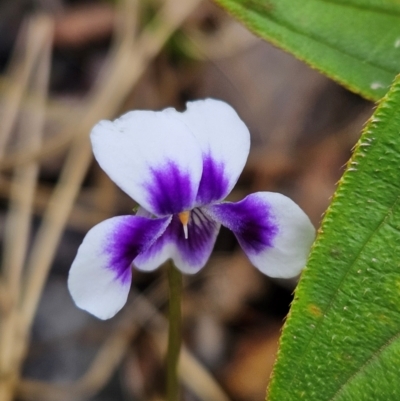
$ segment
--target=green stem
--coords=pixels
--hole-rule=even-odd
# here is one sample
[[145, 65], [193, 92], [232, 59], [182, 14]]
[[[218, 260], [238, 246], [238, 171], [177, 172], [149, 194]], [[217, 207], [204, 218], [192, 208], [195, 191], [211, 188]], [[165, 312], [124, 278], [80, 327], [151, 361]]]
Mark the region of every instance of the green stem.
[[169, 331], [167, 357], [167, 401], [179, 401], [179, 396], [178, 364], [181, 345], [181, 309], [182, 287], [182, 273], [171, 263], [168, 268], [169, 298]]

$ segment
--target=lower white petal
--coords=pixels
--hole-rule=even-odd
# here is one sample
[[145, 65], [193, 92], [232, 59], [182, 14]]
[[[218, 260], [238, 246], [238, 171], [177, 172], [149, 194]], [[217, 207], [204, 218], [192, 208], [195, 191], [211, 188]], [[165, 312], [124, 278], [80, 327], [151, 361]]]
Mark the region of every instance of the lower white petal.
[[135, 216], [122, 216], [112, 218], [104, 221], [92, 228], [86, 235], [69, 272], [68, 284], [69, 290], [76, 305], [101, 319], [108, 319], [115, 315], [125, 304], [130, 288], [132, 275], [131, 266], [133, 259], [142, 251], [148, 247], [163, 233], [172, 218], [152, 219]]
[[305, 265], [310, 249], [315, 237], [315, 229], [306, 214], [289, 198], [281, 194], [269, 192], [257, 192], [236, 203], [223, 203], [207, 207], [205, 210], [215, 219], [225, 226], [233, 231], [243, 249], [251, 261], [260, 271], [272, 277], [287, 278], [297, 276]]
[[201, 208], [195, 208], [190, 213], [190, 217], [187, 228], [188, 237], [186, 239], [183, 226], [177, 215], [174, 215], [170, 224], [163, 234], [150, 248], [138, 255], [133, 264], [140, 270], [147, 271], [153, 270], [169, 259], [172, 259], [176, 267], [183, 272], [189, 274], [197, 273], [207, 262], [212, 251], [218, 233], [221, 225], [204, 214]]

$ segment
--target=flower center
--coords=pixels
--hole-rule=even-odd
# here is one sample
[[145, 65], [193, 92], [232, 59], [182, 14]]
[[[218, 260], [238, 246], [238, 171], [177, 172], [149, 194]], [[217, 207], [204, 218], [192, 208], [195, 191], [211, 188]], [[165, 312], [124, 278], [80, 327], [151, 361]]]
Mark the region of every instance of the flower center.
[[188, 239], [188, 224], [190, 217], [190, 211], [186, 211], [179, 213], [178, 216], [183, 226], [184, 233], [185, 239]]

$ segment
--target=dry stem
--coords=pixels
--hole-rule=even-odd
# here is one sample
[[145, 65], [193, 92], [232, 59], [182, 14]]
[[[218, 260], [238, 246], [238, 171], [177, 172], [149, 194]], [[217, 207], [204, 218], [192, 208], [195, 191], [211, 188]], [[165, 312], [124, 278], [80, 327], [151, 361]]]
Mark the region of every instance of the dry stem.
[[[38, 171], [38, 167], [34, 162], [15, 169], [11, 188], [10, 209], [6, 221], [2, 270], [5, 289], [8, 298], [7, 303], [7, 308], [2, 311], [0, 339], [0, 376], [7, 378], [0, 382], [0, 399], [4, 401], [11, 399], [17, 376], [18, 364], [15, 358], [15, 343], [19, 336], [18, 323], [18, 311], [20, 298], [21, 280], [30, 231], [32, 206]], [[52, 23], [47, 17], [38, 17], [30, 20], [26, 27], [28, 40], [27, 45], [27, 53], [25, 61], [20, 69], [21, 73], [21, 82], [17, 84], [13, 93], [11, 105], [8, 106], [9, 115], [2, 133], [3, 145], [10, 134], [18, 113], [18, 108], [22, 95], [28, 84], [28, 79], [33, 73], [36, 64], [37, 73], [32, 76], [32, 89], [36, 91], [41, 99], [40, 111], [24, 116], [19, 126], [24, 145], [32, 149], [38, 149], [40, 145], [44, 119], [44, 103], [49, 75]]]
[[[175, 0], [168, 0], [156, 18], [135, 41], [135, 14], [132, 8], [136, 3], [129, 0], [123, 0], [124, 9], [121, 15], [125, 24], [118, 32], [116, 44], [110, 53], [110, 61], [105, 67], [97, 83], [88, 96], [80, 114], [80, 118], [66, 128], [54, 141], [50, 141], [39, 150], [35, 150], [36, 144], [28, 150], [22, 150], [4, 159], [5, 165], [18, 167], [17, 180], [13, 182], [13, 198], [19, 209], [18, 223], [24, 232], [24, 238], [19, 244], [20, 238], [9, 236], [11, 253], [6, 257], [7, 261], [15, 259], [17, 269], [12, 269], [11, 280], [1, 280], [4, 293], [22, 301], [19, 310], [19, 302], [10, 303], [13, 313], [1, 321], [2, 335], [0, 341], [0, 350], [11, 351], [0, 353], [0, 367], [6, 368], [5, 372], [0, 371], [0, 400], [5, 401], [13, 399], [13, 390], [19, 379], [19, 371], [27, 346], [30, 330], [41, 294], [62, 233], [92, 158], [88, 135], [91, 128], [99, 119], [113, 117], [150, 61], [157, 55], [168, 38], [179, 26], [200, 0], [189, 0], [182, 3]], [[25, 285], [21, 287], [21, 276], [24, 256], [26, 252], [26, 240], [29, 230], [29, 222], [38, 167], [32, 163], [49, 154], [61, 150], [69, 143], [71, 146], [59, 180], [53, 193], [33, 245], [33, 249], [27, 264], [27, 274]], [[29, 78], [33, 62], [25, 62], [20, 78], [21, 86], [12, 87], [9, 115], [0, 138], [3, 150], [8, 139]], [[28, 46], [35, 56], [41, 52], [34, 45]], [[16, 219], [16, 211], [10, 211], [10, 222]], [[17, 249], [22, 251], [17, 257], [13, 252]], [[27, 198], [22, 201], [22, 195], [26, 190]], [[42, 121], [37, 120], [38, 130]], [[21, 288], [22, 295], [17, 294]], [[8, 302], [2, 302], [4, 307]], [[99, 354], [100, 361], [103, 356]]]
[[[80, 398], [88, 398], [94, 395], [107, 381], [126, 353], [130, 343], [140, 328], [145, 328], [155, 340], [161, 355], [165, 355], [167, 343], [168, 322], [150, 300], [160, 297], [160, 292], [166, 291], [157, 287], [146, 297], [134, 292], [134, 298], [122, 313], [121, 320], [116, 330], [103, 345], [101, 349], [85, 375], [76, 382], [63, 385], [54, 385], [36, 381], [23, 380], [18, 388], [18, 395], [23, 399], [29, 401], [70, 401]], [[193, 391], [199, 399], [206, 401], [229, 401], [229, 398], [203, 365], [193, 356], [184, 345], [181, 350], [179, 374], [183, 384]]]

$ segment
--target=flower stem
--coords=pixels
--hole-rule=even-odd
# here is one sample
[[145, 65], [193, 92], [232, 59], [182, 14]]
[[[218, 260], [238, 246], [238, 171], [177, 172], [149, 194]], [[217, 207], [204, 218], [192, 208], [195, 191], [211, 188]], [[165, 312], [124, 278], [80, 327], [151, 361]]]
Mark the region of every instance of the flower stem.
[[169, 298], [169, 332], [168, 339], [167, 362], [167, 401], [179, 401], [179, 396], [178, 364], [181, 345], [181, 309], [182, 287], [182, 274], [171, 262], [168, 268]]

